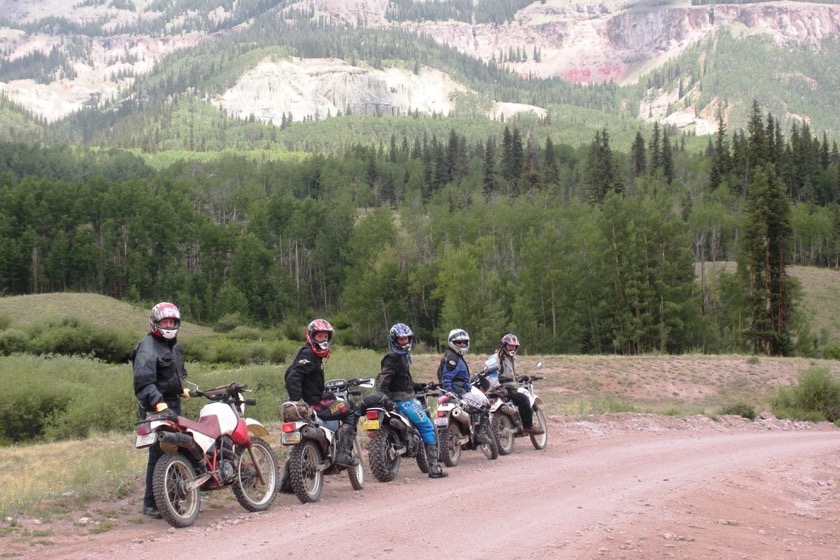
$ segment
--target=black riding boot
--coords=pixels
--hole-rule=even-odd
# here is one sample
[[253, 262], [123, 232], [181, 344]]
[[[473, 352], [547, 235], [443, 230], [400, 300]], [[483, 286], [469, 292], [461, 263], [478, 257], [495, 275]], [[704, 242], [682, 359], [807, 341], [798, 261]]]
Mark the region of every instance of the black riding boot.
[[489, 413], [485, 412], [480, 413], [478, 426], [476, 428], [476, 441], [479, 445], [490, 444], [492, 440], [489, 421]]
[[437, 444], [427, 444], [425, 447], [427, 457], [429, 465], [429, 472], [428, 474], [430, 478], [441, 478], [449, 476], [443, 469], [439, 462], [439, 450]]
[[350, 426], [346, 424], [342, 424], [339, 428], [336, 434], [337, 439], [336, 446], [336, 454], [335, 463], [345, 467], [356, 467], [359, 463], [359, 458], [353, 456], [352, 452], [355, 435]]
[[281, 482], [278, 486], [278, 492], [285, 494], [293, 494], [294, 492], [290, 481], [289, 462], [288, 457], [281, 468], [282, 470]]

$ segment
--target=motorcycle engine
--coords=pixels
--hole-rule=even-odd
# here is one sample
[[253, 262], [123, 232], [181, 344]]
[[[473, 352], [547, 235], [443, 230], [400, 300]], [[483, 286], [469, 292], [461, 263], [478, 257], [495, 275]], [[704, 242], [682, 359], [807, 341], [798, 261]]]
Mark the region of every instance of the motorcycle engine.
[[235, 473], [234, 464], [230, 461], [225, 460], [221, 462], [220, 468], [221, 478], [225, 484], [231, 483], [235, 477]]

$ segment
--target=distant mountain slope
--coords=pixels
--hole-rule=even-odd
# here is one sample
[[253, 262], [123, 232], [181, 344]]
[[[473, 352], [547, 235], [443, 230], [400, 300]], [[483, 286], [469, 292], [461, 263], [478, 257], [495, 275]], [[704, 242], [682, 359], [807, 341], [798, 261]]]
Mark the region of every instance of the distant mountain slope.
[[[271, 66], [289, 69], [292, 59], [260, 58], [241, 68], [224, 89], [201, 97], [235, 117], [277, 123], [287, 111], [297, 120], [327, 118], [355, 103], [380, 109], [394, 106], [427, 113], [457, 110], [459, 98], [446, 92], [473, 91], [472, 107], [487, 115], [498, 101], [551, 110], [551, 98], [526, 93], [554, 87], [555, 81], [590, 85], [589, 96], [609, 98], [602, 111], [669, 123], [696, 134], [713, 133], [719, 116], [732, 127], [743, 127], [753, 99], [787, 122], [800, 122], [836, 137], [840, 131], [838, 104], [840, 53], [840, 6], [831, 3], [777, 2], [691, 6], [681, 1], [646, 2], [543, 0], [535, 2], [417, 2], [410, 0], [291, 0], [211, 1], [86, 0], [75, 4], [58, 0], [0, 0], [0, 91], [32, 120], [54, 122], [82, 111], [110, 114], [108, 119], [84, 125], [91, 131], [114, 124], [114, 112], [128, 103], [139, 106], [195, 93], [195, 86], [209, 77], [195, 74], [195, 64], [188, 75], [167, 75], [161, 78], [182, 86], [159, 99], [147, 98], [150, 89], [138, 89], [137, 77], [157, 75], [166, 59], [204, 44], [242, 51], [279, 45], [289, 48], [297, 74], [259, 71]], [[464, 64], [419, 63], [426, 55], [419, 49], [413, 58], [389, 59], [400, 36], [375, 36], [376, 29], [405, 31], [493, 67], [508, 70], [528, 80], [514, 91], [486, 81], [489, 77], [454, 75], [464, 71]], [[351, 29], [367, 43], [341, 61], [332, 53], [345, 52], [329, 42]], [[292, 30], [305, 33], [308, 28], [321, 53], [310, 55]], [[321, 59], [335, 57], [332, 80], [325, 85]], [[419, 80], [404, 72], [395, 85], [384, 76], [398, 77], [394, 69], [415, 71], [424, 66], [425, 74]], [[204, 64], [205, 74], [219, 69]]]

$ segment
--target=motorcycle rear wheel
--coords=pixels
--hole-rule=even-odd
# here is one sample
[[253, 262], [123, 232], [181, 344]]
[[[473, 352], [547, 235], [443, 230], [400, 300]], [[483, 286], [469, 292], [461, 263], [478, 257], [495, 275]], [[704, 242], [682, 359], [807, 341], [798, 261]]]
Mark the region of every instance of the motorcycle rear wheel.
[[548, 432], [545, 417], [543, 411], [535, 404], [533, 413], [534, 421], [534, 425], [542, 428], [544, 432], [543, 434], [535, 435], [530, 435], [530, 439], [535, 449], [540, 450], [544, 449], [546, 447], [548, 439]]
[[348, 467], [348, 474], [351, 485], [354, 490], [359, 491], [363, 489], [365, 481], [364, 468], [361, 459], [361, 447], [357, 438], [354, 438], [353, 447], [353, 457], [358, 458], [360, 463], [354, 467]]
[[322, 455], [320, 447], [315, 441], [307, 439], [293, 447], [289, 456], [290, 482], [295, 494], [302, 503], [313, 503], [318, 501], [323, 490], [324, 478], [324, 473], [319, 467], [322, 460]]
[[153, 490], [156, 504], [163, 518], [172, 526], [176, 528], [190, 527], [198, 516], [200, 504], [200, 491], [198, 487], [187, 489], [187, 485], [195, 480], [195, 470], [190, 460], [179, 452], [165, 453], [156, 464], [153, 476]]
[[459, 464], [461, 456], [461, 449], [459, 442], [461, 435], [460, 428], [451, 422], [446, 428], [438, 431], [439, 441], [439, 459], [448, 467], [454, 467]]
[[[278, 466], [276, 457], [270, 445], [262, 439], [255, 437], [252, 440], [251, 454], [245, 447], [237, 448], [237, 476], [233, 486], [233, 492], [241, 506], [249, 511], [254, 512], [264, 511], [271, 507], [277, 494], [278, 474]], [[260, 480], [254, 466], [254, 459], [258, 465], [265, 481], [264, 485]]]
[[377, 430], [369, 445], [369, 450], [368, 457], [371, 470], [377, 480], [381, 482], [389, 482], [394, 480], [399, 471], [401, 460], [401, 455], [395, 450], [401, 446], [398, 435], [390, 428], [384, 427]]
[[502, 413], [494, 413], [491, 419], [491, 429], [494, 433], [497, 441], [499, 454], [505, 456], [511, 454], [513, 450], [515, 442], [515, 431], [513, 422], [510, 417]]

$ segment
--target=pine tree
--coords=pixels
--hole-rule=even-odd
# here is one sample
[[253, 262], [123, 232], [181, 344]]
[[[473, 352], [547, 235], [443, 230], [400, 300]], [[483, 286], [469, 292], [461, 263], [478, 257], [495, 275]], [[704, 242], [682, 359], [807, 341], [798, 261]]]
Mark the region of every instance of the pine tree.
[[631, 148], [631, 158], [633, 166], [633, 177], [639, 177], [645, 175], [647, 171], [646, 166], [647, 156], [646, 154], [645, 143], [640, 131], [637, 131], [634, 141]]
[[775, 356], [789, 355], [792, 347], [790, 332], [793, 307], [791, 282], [786, 273], [786, 261], [792, 234], [790, 201], [785, 195], [783, 183], [777, 178], [772, 164], [766, 163], [753, 171], [745, 207], [745, 217], [740, 239], [739, 270], [745, 289], [745, 310], [749, 318], [749, 326], [745, 335], [753, 351]]

